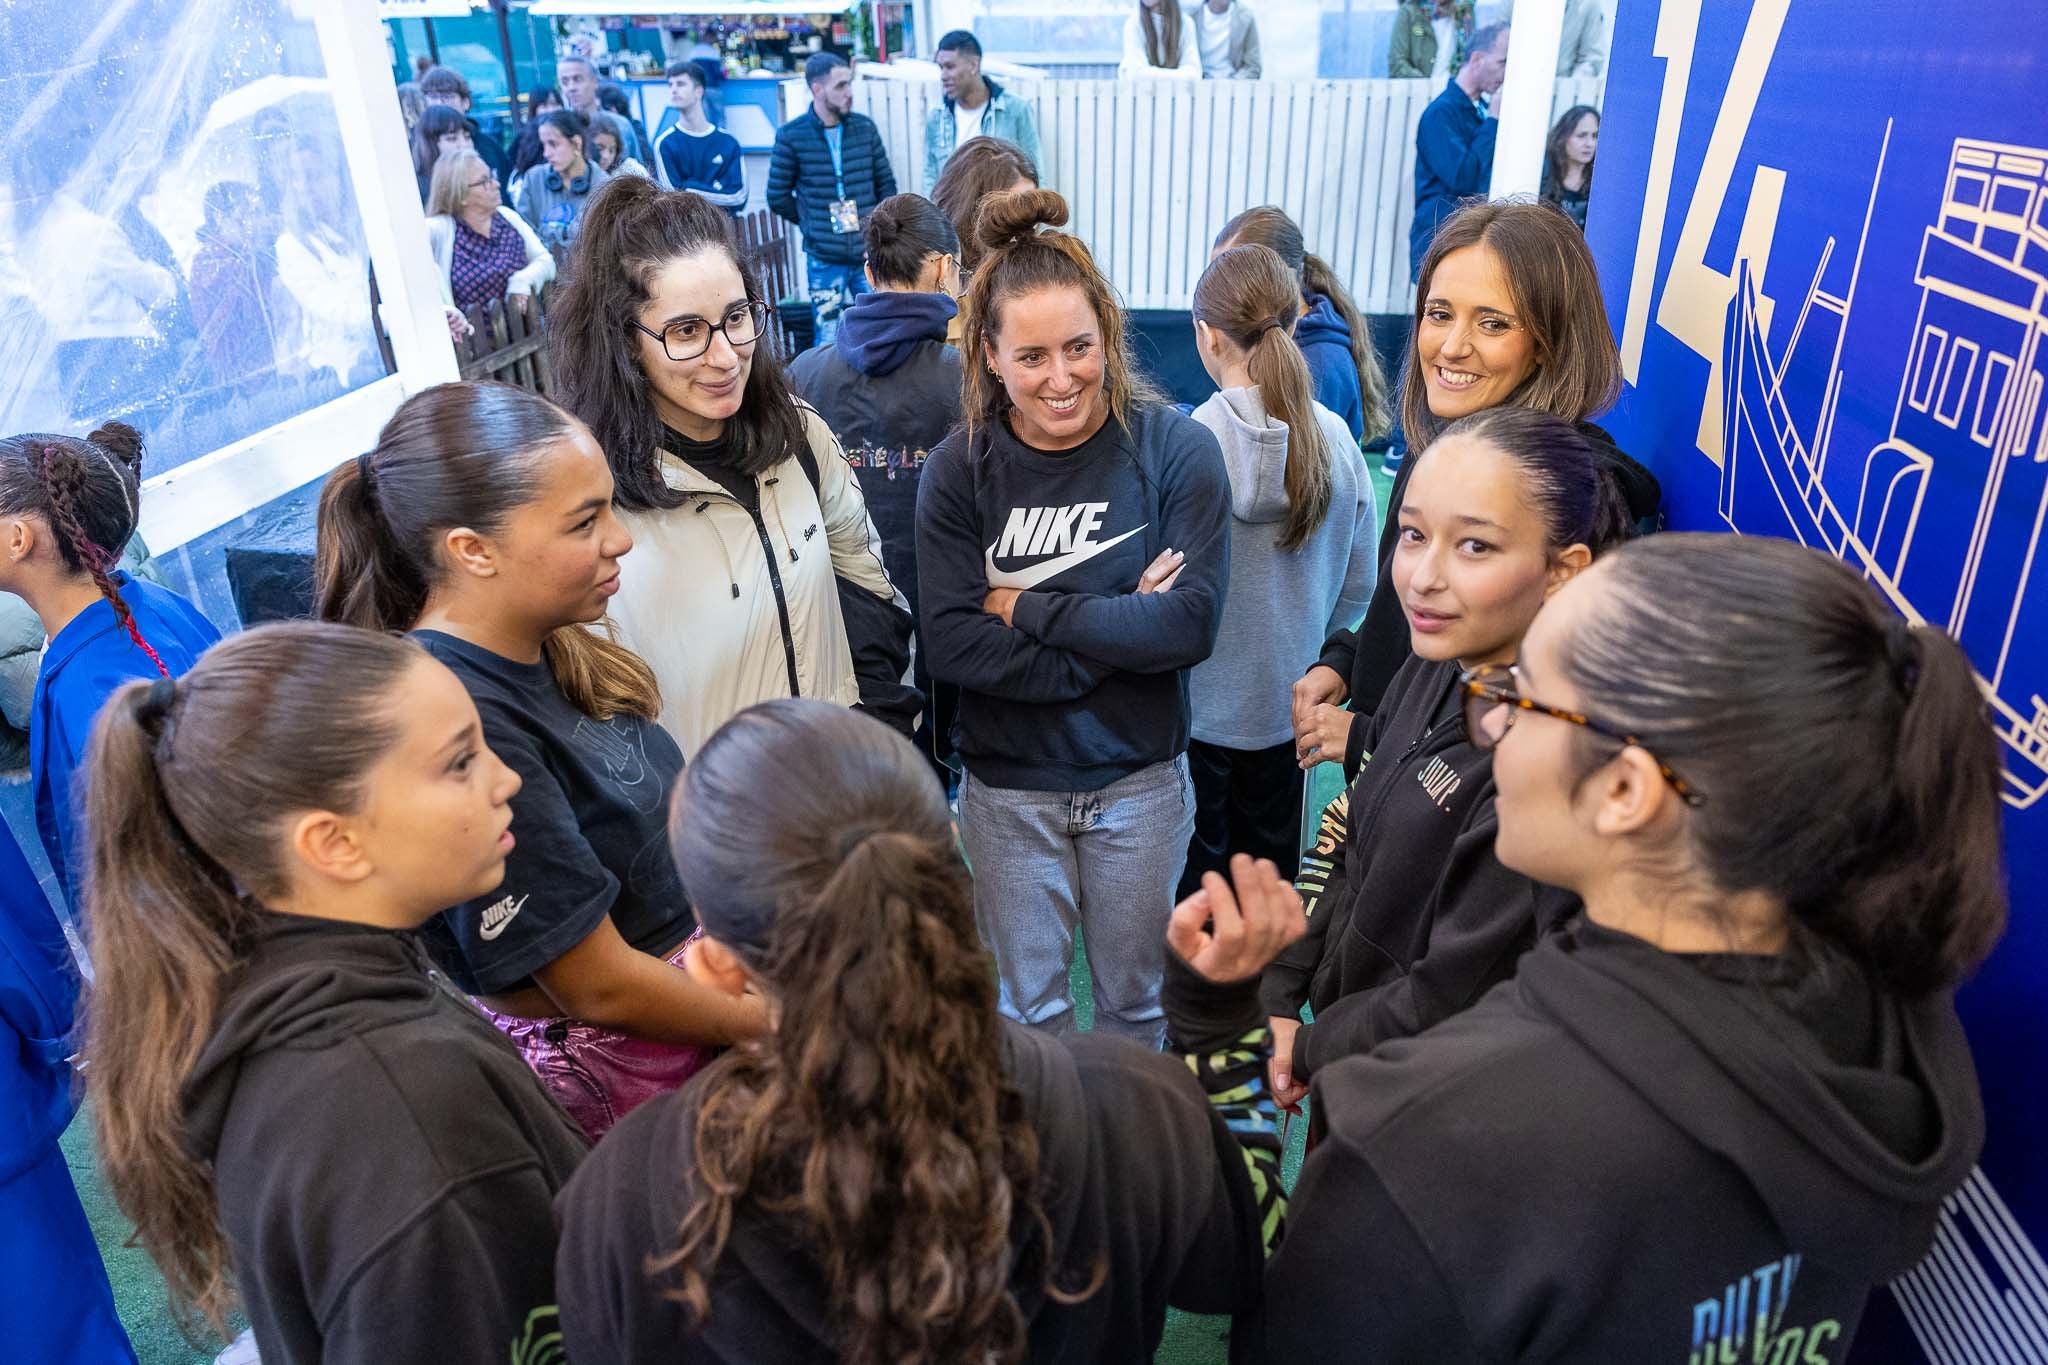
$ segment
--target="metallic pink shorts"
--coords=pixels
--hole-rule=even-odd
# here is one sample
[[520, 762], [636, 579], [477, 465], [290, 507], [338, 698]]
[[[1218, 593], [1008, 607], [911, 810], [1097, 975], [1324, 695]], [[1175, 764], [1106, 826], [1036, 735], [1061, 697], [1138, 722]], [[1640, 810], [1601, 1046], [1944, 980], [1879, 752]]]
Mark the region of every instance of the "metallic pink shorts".
[[[632, 1109], [659, 1095], [678, 1088], [708, 1062], [718, 1049], [647, 1041], [565, 1017], [534, 1019], [496, 1013], [478, 1003], [487, 1018], [510, 1038], [556, 1100], [595, 1143]], [[666, 960], [681, 970], [688, 941]]]

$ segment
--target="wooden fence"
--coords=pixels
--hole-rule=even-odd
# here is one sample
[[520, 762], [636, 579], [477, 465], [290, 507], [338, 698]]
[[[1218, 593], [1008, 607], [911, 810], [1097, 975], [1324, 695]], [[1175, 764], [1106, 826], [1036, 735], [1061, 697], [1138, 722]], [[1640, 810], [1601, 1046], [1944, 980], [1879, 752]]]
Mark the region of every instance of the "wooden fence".
[[[1036, 103], [1043, 183], [1067, 196], [1080, 234], [1132, 308], [1185, 309], [1217, 231], [1236, 213], [1259, 204], [1277, 204], [1300, 222], [1310, 249], [1331, 263], [1366, 312], [1406, 312], [1410, 305], [1408, 231], [1413, 212], [1414, 132], [1423, 110], [1442, 88], [1429, 80], [1310, 81], [1018, 81], [1011, 89]], [[927, 112], [941, 100], [937, 83], [864, 79], [855, 82], [856, 106], [877, 121], [901, 190], [925, 193], [923, 131]], [[1558, 80], [1552, 118], [1576, 103], [1598, 104], [1600, 80]]]

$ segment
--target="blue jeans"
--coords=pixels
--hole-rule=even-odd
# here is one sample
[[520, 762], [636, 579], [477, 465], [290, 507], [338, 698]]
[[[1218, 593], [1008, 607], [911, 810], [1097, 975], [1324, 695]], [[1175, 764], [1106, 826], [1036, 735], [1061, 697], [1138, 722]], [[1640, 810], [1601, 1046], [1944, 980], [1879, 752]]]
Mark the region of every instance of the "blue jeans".
[[814, 307], [816, 321], [815, 342], [820, 345], [830, 344], [836, 337], [840, 315], [852, 300], [870, 291], [862, 264], [845, 265], [827, 264], [806, 252], [809, 297]]
[[1001, 1010], [1010, 1017], [1056, 1033], [1075, 1027], [1069, 981], [1075, 926], [1080, 925], [1086, 937], [1097, 1028], [1162, 1046], [1166, 1035], [1160, 996], [1166, 926], [1194, 824], [1195, 799], [1185, 756], [1140, 770], [1093, 793], [992, 788], [968, 773], [960, 797], [961, 834], [973, 872], [975, 910], [980, 933], [997, 959]]

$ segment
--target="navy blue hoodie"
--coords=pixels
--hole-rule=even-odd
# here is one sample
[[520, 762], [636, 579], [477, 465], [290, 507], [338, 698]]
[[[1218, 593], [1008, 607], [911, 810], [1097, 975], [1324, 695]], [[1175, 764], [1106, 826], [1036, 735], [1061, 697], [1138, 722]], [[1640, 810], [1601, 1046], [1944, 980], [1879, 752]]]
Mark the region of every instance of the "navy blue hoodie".
[[[1228, 574], [1230, 491], [1219, 447], [1208, 429], [1165, 403], [1136, 405], [1128, 432], [1114, 420], [1072, 451], [1040, 451], [1017, 440], [1004, 418], [978, 429], [971, 451], [963, 429], [933, 451], [920, 486], [917, 515], [921, 626], [932, 675], [963, 688], [955, 740], [970, 773], [992, 787], [1089, 792], [1185, 751], [1190, 736], [1188, 670], [1212, 653]], [[1169, 546], [1186, 554], [1186, 566], [1170, 591], [1141, 595], [1132, 592], [1148, 563]], [[1022, 589], [1008, 626], [982, 608], [991, 585]]]
[[1355, 439], [1363, 438], [1363, 402], [1355, 357], [1351, 350], [1352, 332], [1327, 295], [1312, 293], [1307, 296], [1308, 311], [1296, 322], [1294, 336], [1310, 372], [1314, 400], [1343, 419]]

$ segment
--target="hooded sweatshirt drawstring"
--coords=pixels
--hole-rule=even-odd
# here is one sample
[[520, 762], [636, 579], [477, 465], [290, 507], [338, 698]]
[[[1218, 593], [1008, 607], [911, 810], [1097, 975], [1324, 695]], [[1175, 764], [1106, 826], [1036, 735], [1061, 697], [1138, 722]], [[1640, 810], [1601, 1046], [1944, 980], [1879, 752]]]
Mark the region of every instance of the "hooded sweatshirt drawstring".
[[[799, 562], [799, 556], [794, 538], [790, 535], [780, 513], [779, 496], [762, 498], [776, 520], [777, 529], [783, 536], [791, 563]], [[779, 482], [779, 477], [765, 480], [763, 485], [772, 490]]]
[[[741, 596], [734, 569], [732, 556], [715, 519], [709, 519], [707, 523], [710, 527], [719, 546], [727, 569], [731, 597], [736, 600]], [[699, 515], [708, 510], [711, 503], [707, 500], [697, 502], [695, 510]]]

